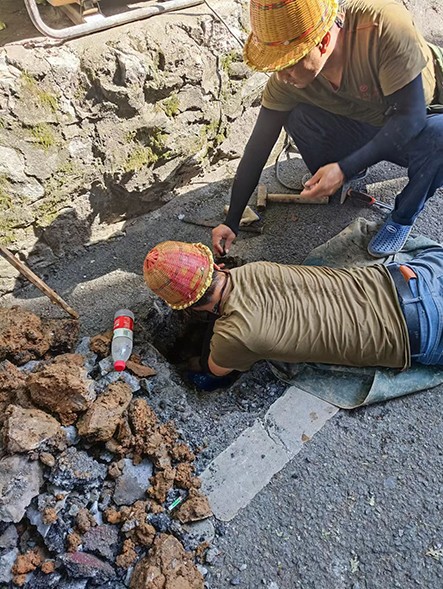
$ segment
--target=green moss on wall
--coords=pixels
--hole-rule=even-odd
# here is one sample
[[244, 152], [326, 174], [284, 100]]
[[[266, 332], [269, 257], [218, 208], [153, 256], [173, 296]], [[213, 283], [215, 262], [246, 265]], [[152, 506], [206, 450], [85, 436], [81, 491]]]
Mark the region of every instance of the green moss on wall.
[[14, 231], [17, 225], [17, 220], [12, 198], [9, 193], [9, 183], [6, 177], [0, 174], [0, 243], [3, 245], [7, 245], [13, 242], [15, 237], [15, 233]]
[[12, 207], [12, 199], [8, 191], [9, 188], [9, 184], [5, 175], [0, 175], [0, 211], [6, 211]]
[[234, 50], [233, 50], [225, 54], [220, 57], [220, 68], [229, 76], [231, 72], [231, 66], [233, 62], [238, 61], [238, 52]]
[[45, 196], [39, 203], [36, 213], [36, 224], [41, 227], [45, 227], [51, 224], [57, 217], [61, 208], [72, 198], [74, 192], [83, 185], [84, 177], [81, 168], [77, 166], [70, 159], [56, 170], [54, 175], [45, 183]]
[[146, 147], [141, 145], [137, 145], [130, 153], [127, 158], [125, 162], [123, 167], [126, 172], [134, 172], [138, 171], [147, 165], [153, 164], [158, 161], [159, 157], [150, 147]]
[[59, 105], [59, 101], [57, 95], [44, 90], [40, 88], [36, 80], [32, 76], [29, 72], [23, 71], [21, 75], [22, 84], [26, 92], [32, 95], [39, 104], [40, 106], [49, 111], [53, 112], [57, 112]]
[[130, 144], [130, 149], [127, 157], [123, 163], [123, 170], [126, 172], [136, 172], [140, 170], [145, 166], [152, 166], [161, 160], [165, 160], [169, 159], [175, 155], [172, 150], [168, 150], [165, 143], [167, 136], [159, 129], [140, 129], [126, 134], [125, 141]]
[[51, 126], [45, 123], [41, 123], [36, 125], [29, 128], [31, 134], [39, 145], [41, 145], [44, 149], [48, 149], [56, 144], [56, 138]]
[[160, 107], [165, 113], [168, 117], [172, 117], [178, 114], [180, 102], [177, 94], [174, 93], [170, 96], [162, 101], [159, 105]]

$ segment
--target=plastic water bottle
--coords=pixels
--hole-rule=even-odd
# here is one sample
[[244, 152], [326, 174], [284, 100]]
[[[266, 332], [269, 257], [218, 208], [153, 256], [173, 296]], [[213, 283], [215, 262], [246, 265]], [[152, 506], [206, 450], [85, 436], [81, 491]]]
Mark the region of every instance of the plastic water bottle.
[[133, 342], [133, 335], [134, 315], [129, 309], [120, 309], [115, 314], [114, 319], [113, 336], [111, 350], [112, 357], [114, 364], [114, 370], [119, 371], [123, 371], [126, 367], [126, 361], [131, 357]]

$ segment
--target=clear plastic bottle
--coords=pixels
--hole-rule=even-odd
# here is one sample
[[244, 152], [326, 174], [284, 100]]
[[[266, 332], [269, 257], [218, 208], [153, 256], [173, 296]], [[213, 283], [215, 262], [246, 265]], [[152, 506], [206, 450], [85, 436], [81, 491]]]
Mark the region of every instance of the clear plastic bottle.
[[114, 319], [113, 336], [111, 350], [112, 357], [114, 364], [114, 370], [119, 371], [123, 371], [126, 367], [126, 362], [129, 358], [131, 356], [133, 343], [133, 335], [134, 315], [129, 309], [120, 309], [115, 314]]

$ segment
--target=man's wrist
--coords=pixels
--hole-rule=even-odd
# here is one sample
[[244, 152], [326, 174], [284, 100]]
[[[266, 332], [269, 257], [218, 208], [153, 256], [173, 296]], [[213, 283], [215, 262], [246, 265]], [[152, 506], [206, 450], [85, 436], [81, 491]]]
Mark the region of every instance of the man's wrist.
[[338, 162], [338, 165], [342, 172], [344, 176], [346, 181], [350, 180], [356, 175], [357, 175], [362, 167], [357, 165], [348, 157]]
[[231, 229], [236, 236], [238, 235], [239, 229], [239, 222], [235, 222], [229, 218], [229, 213], [228, 216], [224, 222], [222, 223]]

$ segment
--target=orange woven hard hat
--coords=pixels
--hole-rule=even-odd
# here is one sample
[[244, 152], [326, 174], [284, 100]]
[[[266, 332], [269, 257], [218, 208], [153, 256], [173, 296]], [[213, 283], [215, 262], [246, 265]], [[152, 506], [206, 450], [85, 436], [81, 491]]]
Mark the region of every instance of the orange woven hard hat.
[[295, 64], [305, 56], [318, 44], [332, 27], [338, 12], [338, 0], [251, 0], [250, 7], [250, 17], [252, 33], [248, 37], [244, 50], [244, 60], [252, 69], [260, 71], [279, 71]]
[[154, 247], [147, 255], [144, 262], [144, 278], [149, 288], [159, 296], [173, 309], [184, 309], [197, 302], [203, 295], [211, 283], [214, 267], [214, 261], [210, 248], [200, 243], [189, 243], [174, 241], [165, 241]]

